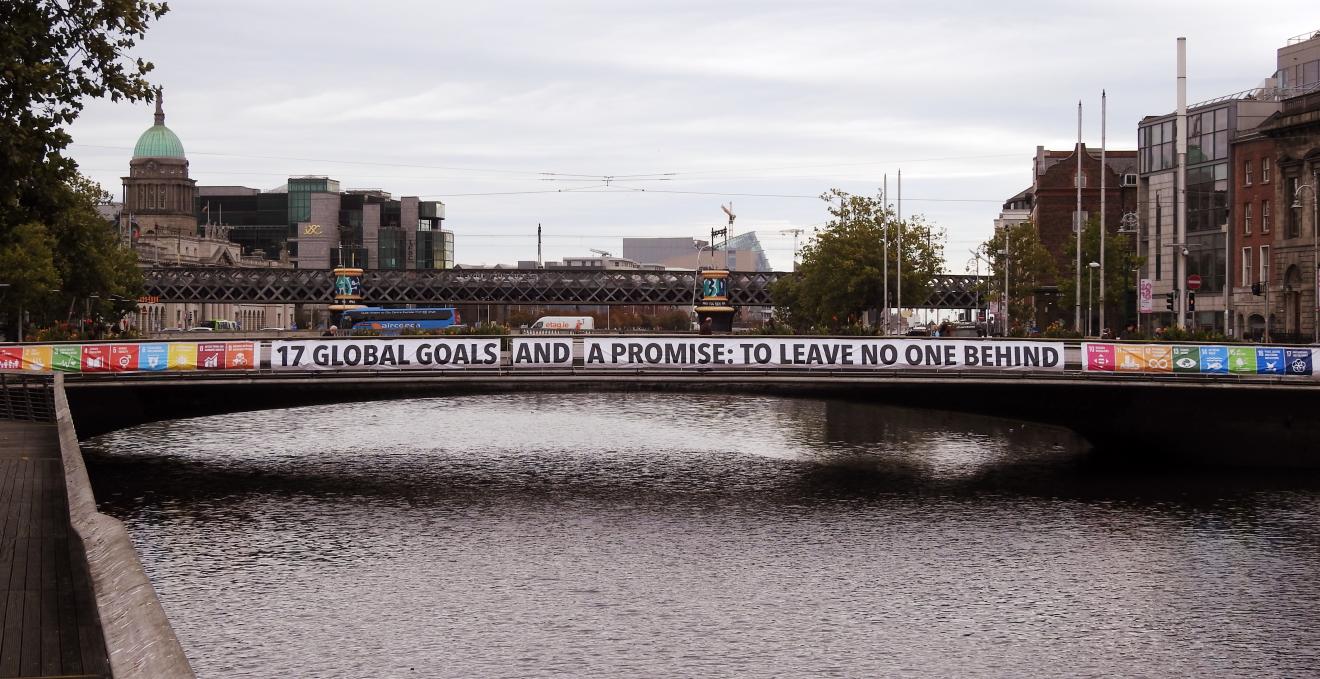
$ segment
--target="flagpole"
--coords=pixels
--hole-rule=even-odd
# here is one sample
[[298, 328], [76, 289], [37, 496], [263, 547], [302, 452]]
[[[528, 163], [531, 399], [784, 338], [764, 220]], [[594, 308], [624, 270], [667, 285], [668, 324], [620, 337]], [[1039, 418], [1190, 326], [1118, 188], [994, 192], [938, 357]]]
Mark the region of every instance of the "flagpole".
[[1099, 277], [1100, 281], [1099, 302], [1099, 327], [1102, 335], [1105, 328], [1105, 307], [1106, 303], [1105, 282], [1105, 267], [1106, 209], [1106, 179], [1107, 175], [1105, 138], [1106, 112], [1106, 92], [1102, 88], [1101, 117], [1101, 157], [1100, 180], [1100, 253], [1099, 260], [1100, 266]]
[[883, 330], [885, 335], [889, 335], [890, 303], [888, 295], [889, 289], [888, 269], [889, 249], [889, 233], [887, 192], [888, 188], [887, 173], [883, 175], [882, 207], [883, 249], [883, 309], [884, 313]]
[[1075, 179], [1076, 191], [1076, 207], [1073, 220], [1076, 233], [1075, 296], [1075, 320], [1074, 331], [1083, 332], [1081, 313], [1081, 299], [1080, 288], [1082, 260], [1082, 186], [1083, 176], [1082, 153], [1082, 103], [1079, 99], [1077, 116], [1078, 128], [1076, 149], [1077, 163]]

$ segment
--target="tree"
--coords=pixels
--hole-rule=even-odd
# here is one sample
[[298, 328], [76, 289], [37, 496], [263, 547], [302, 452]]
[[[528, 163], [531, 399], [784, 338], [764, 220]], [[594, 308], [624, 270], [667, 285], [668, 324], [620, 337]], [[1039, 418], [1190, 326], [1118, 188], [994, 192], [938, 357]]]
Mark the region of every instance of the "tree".
[[11, 229], [9, 242], [0, 249], [0, 271], [8, 287], [0, 289], [0, 297], [7, 318], [20, 319], [25, 312], [40, 311], [50, 306], [60, 282], [59, 272], [55, 269], [53, 251], [54, 241], [43, 224], [36, 222], [26, 222]]
[[21, 222], [46, 219], [61, 207], [59, 187], [75, 178], [76, 164], [61, 154], [71, 140], [64, 128], [76, 119], [87, 96], [136, 101], [151, 98], [150, 84], [143, 77], [154, 67], [151, 63], [128, 57], [128, 53], [144, 35], [148, 24], [168, 11], [167, 4], [137, 0], [8, 0], [0, 4], [0, 116], [0, 238]]
[[[0, 241], [7, 256], [17, 253], [27, 260], [22, 268], [0, 268], [0, 276], [15, 290], [23, 289], [22, 304], [26, 310], [56, 304], [49, 269], [57, 271], [64, 301], [72, 302], [74, 296], [97, 300], [98, 314], [112, 319], [132, 304], [112, 299], [140, 292], [141, 282], [133, 254], [120, 246], [113, 231], [94, 209], [105, 193], [77, 173], [76, 163], [62, 154], [72, 139], [64, 128], [76, 119], [87, 96], [132, 101], [151, 99], [151, 88], [144, 77], [154, 66], [127, 54], [145, 34], [148, 24], [168, 11], [166, 3], [137, 0], [10, 0], [0, 3]], [[1, 310], [12, 325], [20, 303], [18, 294], [5, 295]]]
[[1005, 298], [1005, 274], [1008, 279], [1007, 317], [1021, 330], [1038, 321], [1036, 317], [1039, 305], [1038, 292], [1044, 284], [1055, 277], [1053, 258], [1041, 242], [1036, 227], [1030, 221], [1007, 227], [1007, 252], [1005, 252], [1005, 235], [1002, 230], [978, 247], [974, 254], [989, 263], [990, 279], [982, 283], [982, 293], [985, 298], [1003, 305]]
[[[1127, 299], [1136, 284], [1136, 275], [1133, 270], [1142, 266], [1144, 258], [1135, 257], [1132, 241], [1126, 234], [1106, 234], [1104, 253], [1104, 297], [1106, 301], [1107, 324], [1112, 328], [1122, 329], [1122, 325], [1132, 320]], [[1085, 331], [1086, 325], [1088, 286], [1087, 270], [1089, 262], [1100, 262], [1100, 230], [1098, 219], [1091, 219], [1086, 223], [1082, 236], [1081, 279], [1082, 327], [1077, 331]], [[1076, 303], [1077, 281], [1076, 270], [1077, 254], [1076, 238], [1068, 240], [1066, 250], [1069, 264], [1059, 279], [1060, 307], [1072, 308]], [[1098, 315], [1100, 299], [1100, 275], [1097, 269], [1091, 276], [1092, 313]], [[1076, 317], [1074, 312], [1066, 315], [1070, 322]], [[1103, 329], [1093, 328], [1097, 334]], [[1122, 313], [1115, 315], [1121, 309]]]
[[917, 217], [900, 224], [894, 212], [878, 197], [852, 195], [838, 189], [832, 189], [820, 197], [829, 204], [830, 222], [816, 231], [801, 252], [801, 259], [794, 274], [779, 281], [772, 291], [779, 320], [798, 330], [816, 329], [834, 331], [860, 322], [867, 310], [884, 308], [885, 242], [890, 243], [888, 267], [890, 306], [899, 306], [899, 262], [902, 262], [902, 306], [911, 307], [923, 303], [930, 293], [934, 277], [942, 268], [945, 233]]

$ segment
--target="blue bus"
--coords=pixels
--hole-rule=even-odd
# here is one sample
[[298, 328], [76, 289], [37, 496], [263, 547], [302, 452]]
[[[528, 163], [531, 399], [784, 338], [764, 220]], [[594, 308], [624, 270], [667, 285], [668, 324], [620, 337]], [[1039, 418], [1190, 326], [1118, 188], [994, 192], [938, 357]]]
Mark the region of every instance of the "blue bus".
[[342, 327], [353, 331], [368, 330], [396, 334], [403, 330], [433, 330], [451, 327], [460, 323], [458, 311], [452, 307], [416, 308], [397, 308], [364, 307], [345, 311], [341, 315]]

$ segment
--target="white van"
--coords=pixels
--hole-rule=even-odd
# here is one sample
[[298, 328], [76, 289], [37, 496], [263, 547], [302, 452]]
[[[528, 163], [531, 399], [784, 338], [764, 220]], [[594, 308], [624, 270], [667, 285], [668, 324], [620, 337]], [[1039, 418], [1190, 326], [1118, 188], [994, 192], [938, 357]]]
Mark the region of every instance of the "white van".
[[594, 318], [590, 316], [545, 316], [535, 321], [529, 329], [534, 330], [588, 331], [594, 329]]

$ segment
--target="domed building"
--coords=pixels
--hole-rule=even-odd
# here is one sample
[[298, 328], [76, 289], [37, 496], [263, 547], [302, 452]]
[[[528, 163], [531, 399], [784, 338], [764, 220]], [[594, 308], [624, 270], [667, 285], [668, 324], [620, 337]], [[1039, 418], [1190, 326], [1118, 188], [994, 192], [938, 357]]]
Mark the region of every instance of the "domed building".
[[[199, 226], [196, 182], [189, 177], [189, 164], [178, 136], [165, 125], [162, 91], [157, 88], [154, 124], [138, 137], [130, 163], [129, 175], [123, 178], [123, 200], [118, 219], [122, 241], [135, 250], [141, 267], [197, 267], [202, 266], [292, 268], [289, 262], [267, 260], [259, 256], [244, 256], [241, 245], [228, 239], [229, 228], [207, 218], [205, 225]], [[233, 321], [243, 332], [268, 327], [285, 328], [294, 320], [296, 311], [293, 304], [238, 304], [207, 301], [162, 302], [145, 298], [139, 302], [137, 315], [127, 320], [130, 326], [148, 332], [202, 325], [220, 327], [219, 321]]]
[[192, 236], [198, 233], [198, 224], [195, 212], [196, 181], [189, 178], [188, 163], [183, 146], [176, 134], [165, 125], [162, 90], [156, 92], [155, 124], [143, 132], [136, 142], [128, 176], [123, 178], [123, 217], [125, 230], [133, 235], [180, 236]]

